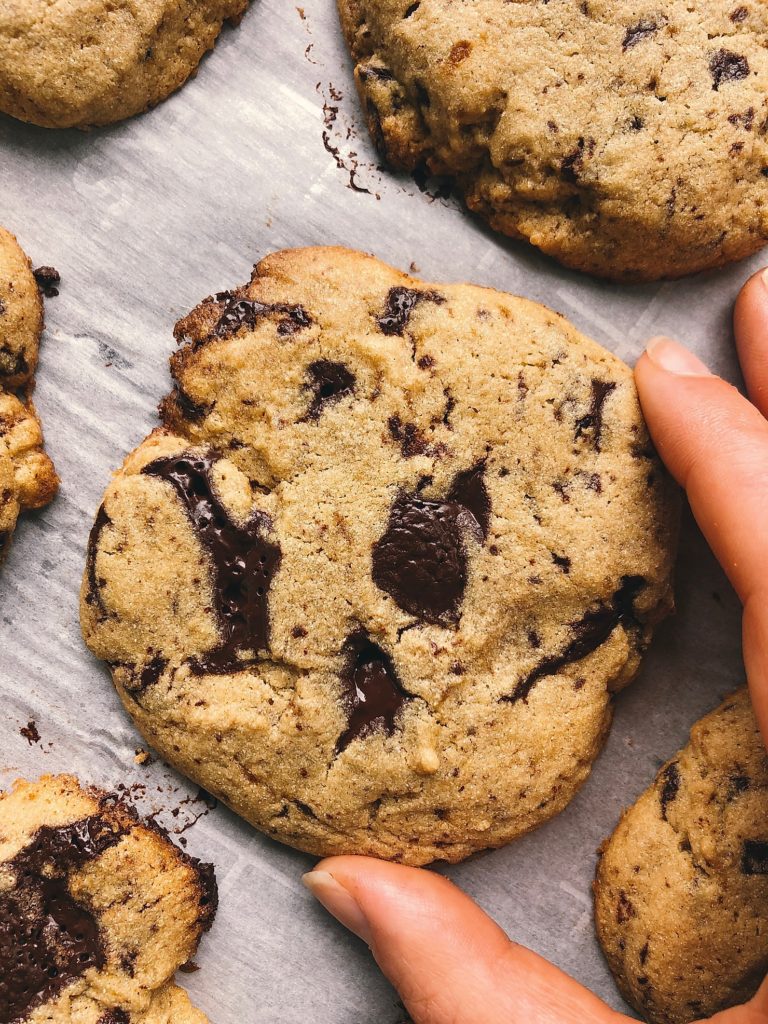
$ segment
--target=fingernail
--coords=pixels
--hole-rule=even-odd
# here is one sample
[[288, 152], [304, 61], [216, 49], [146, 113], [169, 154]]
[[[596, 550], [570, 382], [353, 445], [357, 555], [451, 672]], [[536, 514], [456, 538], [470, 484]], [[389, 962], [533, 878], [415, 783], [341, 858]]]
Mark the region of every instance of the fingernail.
[[315, 870], [302, 876], [302, 882], [324, 907], [347, 928], [370, 945], [372, 941], [371, 931], [367, 920], [357, 901], [329, 872]]
[[768, 267], [762, 271], [760, 276], [764, 286], [768, 289]]
[[696, 355], [679, 343], [669, 338], [661, 336], [652, 339], [647, 343], [646, 351], [651, 361], [658, 367], [670, 373], [681, 376], [705, 377], [712, 376], [711, 372], [708, 368]]

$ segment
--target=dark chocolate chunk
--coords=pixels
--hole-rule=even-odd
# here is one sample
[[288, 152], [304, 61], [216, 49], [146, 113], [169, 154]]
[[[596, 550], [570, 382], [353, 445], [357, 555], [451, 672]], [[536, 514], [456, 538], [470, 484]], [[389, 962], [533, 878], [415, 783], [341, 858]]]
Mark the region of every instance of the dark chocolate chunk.
[[677, 796], [680, 786], [680, 775], [678, 763], [673, 760], [664, 770], [662, 776], [662, 786], [660, 794], [661, 815], [663, 820], [667, 821], [667, 810], [668, 806]]
[[619, 924], [625, 924], [632, 918], [636, 916], [636, 909], [624, 891], [620, 891], [619, 898], [617, 904], [617, 920]]
[[412, 312], [417, 305], [423, 302], [429, 302], [439, 305], [445, 304], [445, 297], [434, 291], [421, 291], [400, 286], [390, 289], [386, 300], [384, 313], [377, 318], [379, 329], [386, 335], [397, 335], [402, 336], [409, 323]]
[[362, 738], [377, 730], [381, 729], [390, 735], [394, 732], [401, 712], [409, 696], [402, 688], [390, 657], [383, 649], [373, 642], [363, 629], [352, 634], [345, 643], [343, 652], [345, 663], [341, 678], [343, 689], [343, 703], [347, 715], [348, 727], [337, 741], [336, 748], [337, 753], [341, 752], [354, 740]]
[[627, 28], [623, 41], [622, 46], [623, 51], [625, 52], [656, 33], [659, 27], [655, 21], [647, 19], [639, 22], [635, 25]]
[[109, 1010], [99, 1018], [98, 1024], [130, 1024], [130, 1016], [125, 1010], [118, 1008], [114, 1008]]
[[562, 556], [552, 551], [551, 556], [554, 564], [566, 574], [570, 574], [571, 564], [571, 559], [567, 556]]
[[48, 266], [43, 266], [34, 270], [33, 274], [38, 285], [45, 297], [50, 298], [58, 296], [59, 292], [57, 287], [61, 281], [60, 275], [55, 268]]
[[312, 393], [312, 400], [305, 419], [317, 419], [323, 410], [324, 406], [339, 400], [344, 396], [353, 393], [355, 386], [356, 378], [343, 363], [326, 360], [319, 360], [310, 364], [307, 371], [309, 380], [308, 388]]
[[599, 452], [601, 448], [601, 441], [603, 425], [603, 408], [608, 396], [616, 389], [616, 383], [597, 380], [593, 380], [591, 385], [592, 391], [592, 400], [588, 413], [576, 422], [575, 436], [576, 440], [590, 431], [594, 447]]
[[460, 472], [456, 477], [448, 496], [448, 500], [456, 503], [467, 509], [473, 516], [480, 528], [483, 540], [487, 538], [490, 519], [491, 506], [490, 499], [485, 483], [485, 463], [481, 462], [470, 469]]
[[101, 582], [96, 575], [96, 561], [101, 534], [106, 526], [111, 525], [111, 521], [102, 503], [98, 511], [96, 518], [90, 531], [87, 549], [86, 572], [88, 587], [85, 599], [87, 604], [97, 606], [102, 613], [106, 611], [100, 592]]
[[373, 578], [376, 585], [390, 595], [402, 609], [429, 623], [456, 622], [467, 581], [467, 557], [463, 543], [460, 522], [462, 507], [452, 502], [431, 501], [412, 496], [400, 496], [392, 507], [387, 530], [373, 548]]
[[0, 1024], [13, 1024], [26, 1018], [30, 1010], [55, 997], [64, 988], [91, 968], [101, 968], [105, 961], [105, 951], [98, 923], [89, 909], [77, 903], [69, 891], [67, 875], [116, 844], [124, 833], [115, 829], [100, 816], [96, 815], [56, 829], [46, 826], [38, 830], [31, 842], [7, 864], [15, 876], [15, 886], [0, 895]]
[[302, 329], [309, 327], [312, 323], [311, 317], [302, 306], [285, 304], [263, 304], [254, 300], [231, 297], [211, 333], [215, 338], [229, 338], [244, 326], [252, 330], [260, 318], [279, 315], [278, 332], [282, 335], [291, 335]]
[[139, 676], [140, 688], [142, 691], [156, 684], [167, 666], [168, 663], [166, 659], [159, 655], [155, 655], [143, 668]]
[[609, 603], [601, 603], [595, 608], [586, 612], [582, 618], [570, 624], [572, 639], [559, 654], [544, 658], [527, 676], [520, 680], [512, 693], [501, 698], [505, 702], [525, 701], [537, 681], [541, 678], [554, 674], [570, 663], [581, 660], [602, 645], [619, 624], [625, 621], [634, 621], [633, 599], [645, 584], [644, 577], [626, 575]]
[[430, 455], [435, 454], [435, 450], [431, 447], [421, 431], [416, 424], [409, 422], [403, 423], [399, 415], [394, 415], [388, 418], [388, 430], [391, 437], [399, 444], [404, 458], [409, 459], [418, 455]]
[[169, 396], [161, 401], [159, 408], [160, 415], [164, 422], [168, 422], [171, 418], [168, 414], [174, 407], [187, 420], [193, 423], [199, 422], [211, 411], [213, 407], [195, 402], [187, 393], [178, 381], [175, 387]]
[[743, 847], [742, 862], [742, 872], [746, 875], [768, 875], [768, 841], [764, 840], [746, 840]]
[[157, 460], [144, 467], [142, 474], [157, 477], [171, 484], [178, 494], [202, 544], [211, 558], [214, 599], [221, 636], [218, 647], [195, 660], [192, 667], [197, 672], [223, 672], [236, 670], [244, 664], [238, 654], [244, 650], [265, 651], [269, 644], [269, 619], [268, 598], [270, 586], [282, 558], [279, 547], [265, 538], [271, 523], [265, 513], [256, 511], [244, 526], [237, 525], [214, 493], [210, 472], [218, 459], [214, 454], [203, 455], [183, 454]]
[[732, 51], [722, 48], [711, 56], [709, 63], [709, 68], [713, 81], [713, 90], [717, 92], [722, 84], [745, 79], [749, 75], [750, 69], [746, 58]]

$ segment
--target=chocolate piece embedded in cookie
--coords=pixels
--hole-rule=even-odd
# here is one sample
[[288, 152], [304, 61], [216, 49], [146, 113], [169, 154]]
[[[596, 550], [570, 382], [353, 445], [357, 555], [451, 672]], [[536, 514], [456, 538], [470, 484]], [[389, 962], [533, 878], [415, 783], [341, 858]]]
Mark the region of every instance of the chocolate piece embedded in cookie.
[[768, 928], [768, 756], [754, 716], [747, 690], [743, 688], [693, 727], [688, 746], [661, 770], [653, 784], [626, 813], [602, 851], [595, 884], [595, 909], [598, 937], [624, 997], [652, 1024], [687, 1024], [750, 999], [768, 972], [768, 947], [764, 939]]
[[511, 840], [560, 811], [583, 783], [610, 724], [612, 692], [632, 679], [656, 623], [671, 607], [671, 572], [676, 526], [677, 493], [652, 452], [629, 369], [552, 312], [525, 300], [473, 286], [425, 284], [358, 252], [321, 248], [279, 252], [260, 262], [247, 286], [206, 299], [175, 330], [182, 344], [171, 359], [175, 390], [160, 406], [164, 423], [133, 452], [111, 482], [94, 525], [83, 581], [82, 626], [88, 646], [109, 664], [122, 701], [147, 739], [184, 772], [268, 834], [314, 853], [358, 852], [416, 863], [461, 857]]

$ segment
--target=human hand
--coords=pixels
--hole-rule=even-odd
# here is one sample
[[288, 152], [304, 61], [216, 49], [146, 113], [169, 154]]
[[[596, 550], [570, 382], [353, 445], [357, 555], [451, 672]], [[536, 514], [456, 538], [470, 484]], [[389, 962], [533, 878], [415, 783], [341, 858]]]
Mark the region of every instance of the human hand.
[[[398, 990], [415, 1024], [619, 1024], [630, 1021], [547, 961], [513, 941], [458, 888], [437, 874], [360, 857], [335, 857], [322, 861], [304, 880], [312, 892], [328, 910], [369, 945], [382, 971]], [[685, 488], [696, 519], [742, 601], [744, 658], [752, 699], [764, 737], [768, 743], [768, 272], [754, 276], [740, 293], [735, 312], [736, 343], [751, 403], [729, 384], [711, 374], [693, 354], [669, 339], [654, 339], [635, 368], [642, 407], [657, 449], [671, 472]], [[718, 1024], [768, 1024], [768, 979], [751, 1002], [711, 1017]]]

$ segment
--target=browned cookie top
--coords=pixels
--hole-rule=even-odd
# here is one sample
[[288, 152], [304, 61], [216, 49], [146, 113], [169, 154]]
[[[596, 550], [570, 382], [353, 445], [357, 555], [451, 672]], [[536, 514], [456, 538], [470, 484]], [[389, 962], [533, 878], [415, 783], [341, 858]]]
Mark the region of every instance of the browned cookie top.
[[655, 623], [669, 609], [677, 498], [650, 445], [629, 369], [554, 313], [525, 300], [470, 285], [427, 285], [361, 254], [337, 248], [280, 252], [259, 263], [248, 286], [209, 298], [176, 327], [182, 347], [172, 360], [175, 388], [161, 406], [165, 425], [130, 455], [108, 488], [91, 535], [83, 589], [82, 624], [89, 647], [110, 664], [124, 703], [149, 741], [179, 767], [268, 833], [315, 853], [356, 851], [421, 863], [504, 843], [561, 810], [585, 778], [610, 722], [610, 692], [632, 678]]
[[587, 0], [338, 0], [344, 30], [356, 65], [357, 83], [374, 140], [393, 166], [455, 176], [468, 204], [498, 230], [527, 240], [569, 265], [618, 280], [675, 277], [742, 257], [759, 249], [768, 238], [768, 8], [762, 0]]

